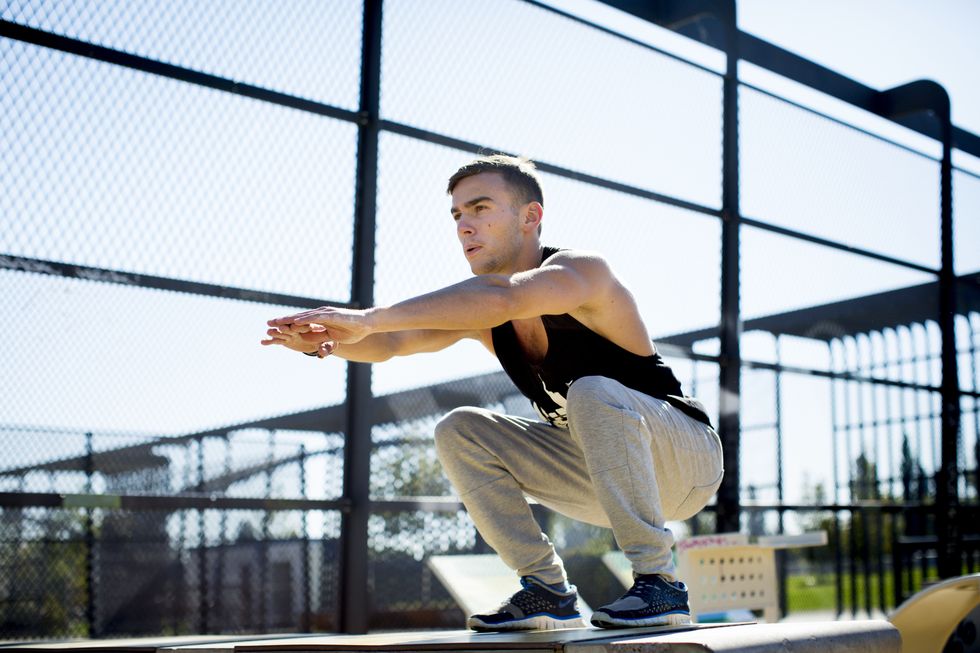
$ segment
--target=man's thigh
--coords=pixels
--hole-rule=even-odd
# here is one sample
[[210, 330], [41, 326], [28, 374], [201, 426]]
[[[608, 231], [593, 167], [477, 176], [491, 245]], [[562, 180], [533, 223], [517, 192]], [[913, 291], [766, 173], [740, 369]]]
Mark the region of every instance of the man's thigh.
[[[462, 437], [491, 454], [500, 471], [513, 478], [527, 496], [560, 513], [575, 519], [602, 526], [609, 526], [604, 512], [597, 502], [582, 453], [567, 430], [536, 420], [498, 413], [480, 408], [468, 408], [455, 410], [445, 419], [456, 423], [451, 427]], [[458, 492], [464, 493], [469, 489], [456, 487]]]

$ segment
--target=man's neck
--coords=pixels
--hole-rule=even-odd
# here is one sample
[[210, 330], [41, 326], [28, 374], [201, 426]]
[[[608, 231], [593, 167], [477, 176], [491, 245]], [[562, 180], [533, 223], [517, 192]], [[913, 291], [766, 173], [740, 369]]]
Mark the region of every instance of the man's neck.
[[529, 270], [539, 267], [542, 261], [543, 251], [543, 246], [540, 242], [536, 241], [523, 249], [515, 263], [514, 269], [511, 272], [512, 274]]

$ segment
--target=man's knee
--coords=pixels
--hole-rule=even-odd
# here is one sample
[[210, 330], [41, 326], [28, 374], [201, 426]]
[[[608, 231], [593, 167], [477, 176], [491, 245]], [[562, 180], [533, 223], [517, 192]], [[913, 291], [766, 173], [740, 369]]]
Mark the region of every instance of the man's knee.
[[469, 440], [474, 430], [474, 425], [487, 419], [487, 411], [480, 408], [463, 406], [465, 407], [457, 407], [442, 417], [436, 425], [434, 431], [435, 446], [438, 457], [441, 459], [448, 453], [458, 449], [461, 440]]
[[624, 387], [618, 382], [605, 376], [586, 376], [575, 380], [569, 387], [566, 398], [569, 419], [574, 419], [574, 414], [588, 414], [592, 411], [597, 402], [608, 404], [613, 402], [616, 395]]

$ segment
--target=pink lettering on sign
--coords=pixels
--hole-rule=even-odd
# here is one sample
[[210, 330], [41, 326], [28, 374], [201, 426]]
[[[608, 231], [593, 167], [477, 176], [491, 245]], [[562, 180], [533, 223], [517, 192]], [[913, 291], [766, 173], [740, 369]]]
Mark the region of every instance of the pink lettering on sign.
[[724, 534], [696, 536], [677, 541], [676, 545], [677, 551], [684, 551], [699, 548], [730, 546], [743, 546], [748, 544], [748, 537], [740, 533], [722, 533]]

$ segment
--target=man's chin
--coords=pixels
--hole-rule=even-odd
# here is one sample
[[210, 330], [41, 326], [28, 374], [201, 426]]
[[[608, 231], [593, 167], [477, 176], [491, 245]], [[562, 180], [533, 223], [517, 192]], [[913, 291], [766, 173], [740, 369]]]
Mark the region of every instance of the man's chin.
[[473, 274], [477, 276], [483, 275], [490, 274], [494, 273], [494, 269], [488, 266], [484, 265], [471, 265], [470, 267]]

